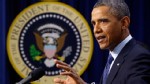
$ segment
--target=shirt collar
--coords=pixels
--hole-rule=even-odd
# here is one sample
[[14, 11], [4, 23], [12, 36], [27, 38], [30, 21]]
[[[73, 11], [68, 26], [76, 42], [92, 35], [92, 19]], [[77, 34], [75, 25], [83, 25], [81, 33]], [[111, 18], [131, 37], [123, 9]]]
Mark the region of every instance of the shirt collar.
[[132, 39], [132, 36], [130, 35], [128, 36], [120, 43], [115, 47], [113, 51], [110, 51], [110, 53], [114, 59], [115, 60], [116, 59], [118, 55], [126, 44]]

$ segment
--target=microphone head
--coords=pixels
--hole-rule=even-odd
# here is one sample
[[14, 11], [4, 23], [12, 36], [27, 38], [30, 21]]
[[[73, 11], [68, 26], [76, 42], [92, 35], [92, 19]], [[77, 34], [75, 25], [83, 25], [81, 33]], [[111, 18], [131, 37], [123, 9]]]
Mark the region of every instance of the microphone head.
[[31, 75], [32, 78], [30, 79], [33, 81], [37, 80], [42, 77], [45, 73], [44, 69], [41, 67], [38, 68], [32, 71], [29, 75]]

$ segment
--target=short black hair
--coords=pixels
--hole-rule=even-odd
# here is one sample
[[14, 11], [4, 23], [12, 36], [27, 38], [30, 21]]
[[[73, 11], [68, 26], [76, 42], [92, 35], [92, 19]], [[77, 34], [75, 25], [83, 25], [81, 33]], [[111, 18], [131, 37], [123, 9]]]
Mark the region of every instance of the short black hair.
[[111, 14], [118, 18], [118, 19], [122, 19], [125, 15], [126, 16], [130, 17], [130, 13], [128, 5], [122, 0], [99, 0], [94, 6], [93, 8], [96, 8], [102, 6], [107, 6], [111, 9], [109, 10], [110, 14]]

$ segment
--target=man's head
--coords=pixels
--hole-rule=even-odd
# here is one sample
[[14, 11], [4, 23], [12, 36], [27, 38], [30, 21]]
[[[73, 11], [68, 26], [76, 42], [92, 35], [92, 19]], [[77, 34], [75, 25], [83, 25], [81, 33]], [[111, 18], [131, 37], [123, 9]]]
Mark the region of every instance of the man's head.
[[125, 2], [116, 3], [112, 2], [97, 2], [94, 7], [91, 15], [92, 15], [91, 21], [93, 25], [94, 29], [93, 28], [94, 34], [98, 42], [101, 49], [108, 49], [112, 50], [123, 40], [129, 35], [129, 31], [128, 29], [130, 22], [130, 13], [128, 7]]

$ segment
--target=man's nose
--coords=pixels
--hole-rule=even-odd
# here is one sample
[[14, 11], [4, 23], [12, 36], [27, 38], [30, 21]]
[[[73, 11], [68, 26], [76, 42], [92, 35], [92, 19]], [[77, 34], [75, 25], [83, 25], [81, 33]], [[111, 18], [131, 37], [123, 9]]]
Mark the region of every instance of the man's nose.
[[102, 32], [101, 26], [98, 24], [97, 23], [94, 27], [94, 33], [98, 33]]

